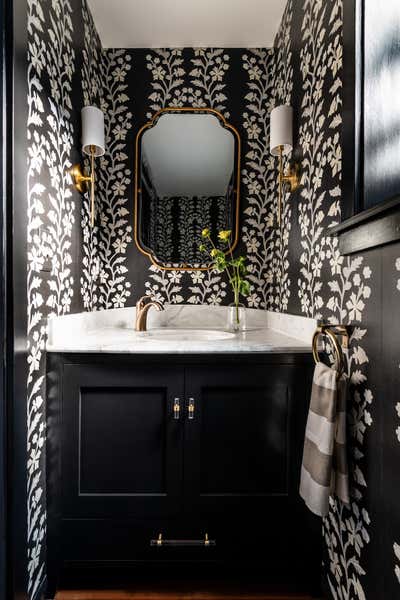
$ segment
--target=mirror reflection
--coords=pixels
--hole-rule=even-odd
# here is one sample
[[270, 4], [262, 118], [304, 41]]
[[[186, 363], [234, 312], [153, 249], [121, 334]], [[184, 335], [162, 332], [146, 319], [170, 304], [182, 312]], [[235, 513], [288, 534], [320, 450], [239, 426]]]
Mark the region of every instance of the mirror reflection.
[[137, 185], [138, 240], [140, 249], [149, 254], [153, 262], [163, 267], [190, 268], [207, 267], [208, 260], [199, 250], [202, 229], [209, 228], [215, 240], [219, 230], [236, 230], [238, 192], [237, 188], [238, 170], [237, 159], [239, 155], [238, 139], [230, 127], [226, 127], [215, 114], [204, 112], [177, 112], [163, 112], [156, 121], [139, 134], [137, 148], [137, 171], [139, 178]]

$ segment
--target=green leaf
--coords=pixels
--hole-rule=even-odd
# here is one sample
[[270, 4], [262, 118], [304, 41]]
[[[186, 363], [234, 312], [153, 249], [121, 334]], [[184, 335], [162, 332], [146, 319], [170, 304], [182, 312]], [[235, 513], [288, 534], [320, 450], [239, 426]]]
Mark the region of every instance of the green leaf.
[[239, 289], [240, 293], [244, 296], [248, 296], [250, 293], [250, 283], [246, 280], [241, 280], [239, 285]]

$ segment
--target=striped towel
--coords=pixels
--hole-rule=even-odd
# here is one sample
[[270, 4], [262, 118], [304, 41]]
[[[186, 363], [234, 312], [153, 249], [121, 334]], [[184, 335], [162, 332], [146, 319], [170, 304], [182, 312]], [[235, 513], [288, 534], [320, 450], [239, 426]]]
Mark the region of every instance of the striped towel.
[[344, 504], [349, 504], [349, 486], [346, 443], [346, 413], [347, 377], [343, 376], [337, 381], [337, 371], [318, 361], [315, 367], [309, 411], [306, 429], [304, 447], [300, 486], [300, 494], [311, 511], [317, 515], [323, 517], [327, 515], [329, 508], [329, 496], [334, 493]]

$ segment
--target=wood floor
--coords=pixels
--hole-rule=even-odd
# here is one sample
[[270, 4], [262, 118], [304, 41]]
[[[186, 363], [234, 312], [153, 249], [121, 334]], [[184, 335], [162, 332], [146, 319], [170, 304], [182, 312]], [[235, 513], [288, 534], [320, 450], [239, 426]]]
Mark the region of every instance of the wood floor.
[[247, 586], [238, 589], [238, 586], [216, 585], [190, 585], [187, 583], [182, 585], [156, 586], [141, 586], [133, 591], [128, 589], [114, 590], [67, 590], [59, 591], [56, 596], [56, 600], [246, 600], [311, 600], [311, 596], [288, 593], [277, 592], [267, 593], [255, 587], [251, 588]]
[[267, 595], [261, 592], [241, 592], [195, 591], [156, 591], [146, 590], [140, 591], [106, 590], [99, 591], [91, 590], [68, 590], [64, 591], [59, 591], [56, 596], [56, 600], [246, 600], [311, 600], [311, 596], [287, 595]]

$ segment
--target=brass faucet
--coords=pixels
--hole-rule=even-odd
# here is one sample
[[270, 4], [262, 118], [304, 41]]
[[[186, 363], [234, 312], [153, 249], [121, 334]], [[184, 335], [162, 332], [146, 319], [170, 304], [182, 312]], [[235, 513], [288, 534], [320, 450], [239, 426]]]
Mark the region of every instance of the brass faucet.
[[143, 331], [147, 331], [147, 314], [149, 309], [153, 306], [159, 311], [165, 310], [163, 306], [159, 301], [152, 300], [150, 296], [143, 296], [137, 301], [136, 306], [136, 319], [135, 330], [143, 332]]

